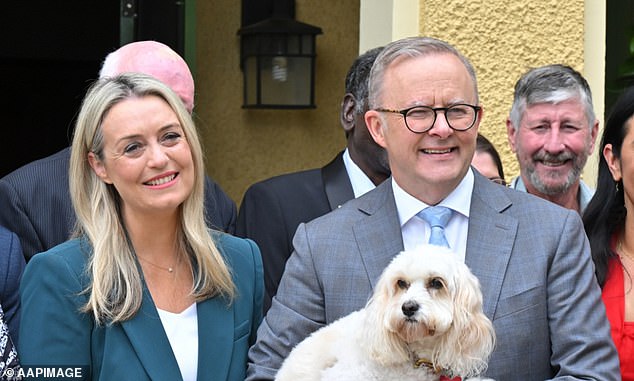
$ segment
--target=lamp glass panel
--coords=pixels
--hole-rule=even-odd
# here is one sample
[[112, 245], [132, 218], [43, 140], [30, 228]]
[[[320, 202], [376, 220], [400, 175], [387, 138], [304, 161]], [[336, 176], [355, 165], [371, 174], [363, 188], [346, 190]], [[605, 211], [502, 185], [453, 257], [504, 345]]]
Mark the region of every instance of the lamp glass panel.
[[311, 57], [297, 57], [275, 56], [273, 57], [261, 57], [262, 67], [261, 78], [262, 104], [269, 105], [311, 105], [311, 99]]

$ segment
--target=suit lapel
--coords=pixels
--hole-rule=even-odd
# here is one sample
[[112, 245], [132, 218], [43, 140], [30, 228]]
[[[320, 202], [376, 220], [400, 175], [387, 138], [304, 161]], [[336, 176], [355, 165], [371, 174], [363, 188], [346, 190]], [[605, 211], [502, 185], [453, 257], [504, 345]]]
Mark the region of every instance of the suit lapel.
[[231, 360], [234, 336], [234, 320], [233, 309], [227, 305], [227, 301], [219, 296], [205, 300], [197, 305], [198, 323], [198, 380], [208, 379], [212, 374], [214, 379], [226, 379], [228, 375]]
[[[518, 222], [515, 218], [503, 213], [512, 203], [505, 193], [503, 188], [476, 173], [470, 213], [466, 253], [466, 264], [479, 279], [484, 297], [484, 311], [488, 317], [494, 316], [501, 289], [517, 232]], [[371, 284], [373, 289], [381, 273], [395, 255], [403, 250], [402, 235], [392, 189], [392, 182], [390, 177], [373, 191], [360, 198], [359, 211], [368, 216], [361, 219], [352, 227], [358, 247]]]
[[137, 355], [140, 362], [149, 376], [153, 380], [183, 380], [180, 371], [157, 311], [148, 290], [144, 285], [142, 305], [140, 309], [135, 316], [131, 319], [120, 324], [121, 325]]
[[[133, 347], [142, 365], [152, 380], [181, 380], [181, 373], [164, 330], [156, 309], [147, 289], [145, 287], [141, 309], [133, 318], [121, 324]], [[233, 310], [228, 307], [224, 299], [217, 297], [203, 301], [197, 304], [198, 331], [198, 379], [205, 379], [212, 375], [216, 378], [223, 379], [227, 377], [229, 370], [231, 351], [234, 333]]]
[[343, 153], [339, 153], [333, 160], [321, 169], [325, 192], [330, 206], [330, 210], [335, 210], [346, 202], [354, 198], [354, 192], [343, 161]]
[[513, 204], [505, 194], [503, 188], [476, 174], [471, 206], [466, 252], [466, 263], [471, 270], [479, 278], [484, 298], [484, 311], [487, 316], [494, 317], [497, 304], [518, 228], [518, 220], [502, 212]]
[[361, 218], [353, 227], [355, 238], [373, 290], [382, 272], [394, 256], [403, 250], [403, 243], [399, 220], [393, 195], [391, 178], [389, 178], [372, 191], [363, 196], [359, 209], [362, 213], [366, 214], [367, 218]]

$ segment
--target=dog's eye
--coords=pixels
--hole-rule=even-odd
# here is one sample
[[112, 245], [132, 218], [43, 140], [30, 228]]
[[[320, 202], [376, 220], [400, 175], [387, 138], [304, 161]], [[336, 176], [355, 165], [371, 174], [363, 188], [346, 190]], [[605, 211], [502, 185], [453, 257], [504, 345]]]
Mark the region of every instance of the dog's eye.
[[397, 286], [401, 289], [408, 289], [409, 287], [409, 283], [407, 281], [400, 279], [397, 282]]
[[442, 289], [444, 286], [444, 284], [441, 278], [433, 278], [429, 280], [428, 284], [428, 288], [437, 289]]

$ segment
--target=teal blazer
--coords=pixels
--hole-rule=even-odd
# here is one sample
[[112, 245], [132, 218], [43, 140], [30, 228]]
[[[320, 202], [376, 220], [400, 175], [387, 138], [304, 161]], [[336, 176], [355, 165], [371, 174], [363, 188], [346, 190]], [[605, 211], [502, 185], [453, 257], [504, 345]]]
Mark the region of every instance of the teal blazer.
[[[142, 305], [134, 317], [122, 323], [102, 326], [97, 326], [90, 314], [78, 312], [87, 300], [87, 294], [82, 292], [90, 282], [84, 271], [90, 247], [83, 241], [76, 239], [68, 241], [32, 258], [25, 270], [21, 283], [21, 300], [22, 306], [19, 345], [19, 357], [23, 366], [85, 366], [84, 380], [182, 380], [178, 365], [148, 289], [144, 286]], [[255, 342], [257, 328], [262, 319], [263, 281], [263, 268], [259, 249], [253, 241], [213, 232], [215, 240], [230, 267], [237, 292], [232, 304], [219, 296], [197, 303], [198, 325], [198, 380], [245, 380], [248, 347]]]

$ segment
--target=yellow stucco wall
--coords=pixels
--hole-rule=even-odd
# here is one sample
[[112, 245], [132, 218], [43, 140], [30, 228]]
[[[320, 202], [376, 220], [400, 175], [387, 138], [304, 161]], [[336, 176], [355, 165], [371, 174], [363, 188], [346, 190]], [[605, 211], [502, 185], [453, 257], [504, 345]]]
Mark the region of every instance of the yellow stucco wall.
[[317, 109], [308, 110], [252, 110], [242, 109], [242, 73], [239, 67], [239, 38], [236, 33], [240, 27], [240, 0], [198, 0], [196, 6], [196, 108], [197, 123], [205, 146], [207, 161], [207, 171], [237, 203], [241, 201], [244, 191], [253, 182], [279, 174], [303, 169], [319, 167], [328, 162], [345, 144], [344, 134], [339, 121], [340, 102], [343, 95], [345, 74], [358, 52], [359, 18], [359, 1], [324, 0], [320, 1], [296, 0], [296, 20], [322, 28], [323, 34], [317, 36], [316, 88], [315, 93]]
[[[196, 1], [196, 75], [197, 95], [195, 112], [207, 154], [207, 171], [238, 204], [247, 187], [254, 182], [282, 173], [323, 166], [346, 144], [339, 122], [339, 109], [345, 74], [350, 64], [359, 52], [360, 4], [370, 3], [366, 0], [341, 1], [333, 0], [296, 0], [296, 19], [322, 28], [324, 34], [317, 36], [316, 97], [317, 108], [313, 110], [242, 110], [242, 74], [239, 68], [239, 39], [236, 33], [240, 26], [240, 2], [235, 0]], [[477, 70], [481, 99], [485, 112], [480, 131], [491, 139], [502, 155], [507, 179], [514, 177], [519, 171], [514, 154], [510, 152], [506, 136], [505, 121], [511, 105], [514, 84], [521, 74], [532, 67], [550, 63], [567, 64], [584, 73], [584, 0], [544, 0], [522, 1], [492, 0], [419, 0], [418, 6], [420, 34], [440, 38], [453, 44], [470, 58]], [[367, 27], [374, 28], [387, 20], [366, 20]], [[394, 14], [391, 23], [400, 23], [399, 14]], [[603, 101], [595, 97], [595, 103]]]
[[518, 78], [529, 68], [551, 63], [563, 63], [583, 72], [584, 44], [584, 0], [542, 0], [520, 1], [496, 0], [421, 0], [419, 4], [420, 18], [420, 33], [445, 40], [453, 44], [471, 60], [477, 71], [481, 99], [485, 112], [480, 131], [495, 144], [503, 158], [506, 177], [510, 179], [520, 172], [514, 155], [510, 151], [507, 139], [505, 124], [512, 102], [513, 87]]

